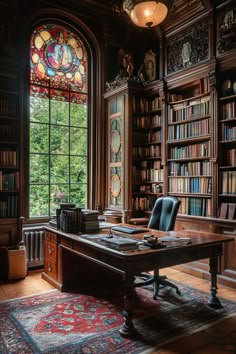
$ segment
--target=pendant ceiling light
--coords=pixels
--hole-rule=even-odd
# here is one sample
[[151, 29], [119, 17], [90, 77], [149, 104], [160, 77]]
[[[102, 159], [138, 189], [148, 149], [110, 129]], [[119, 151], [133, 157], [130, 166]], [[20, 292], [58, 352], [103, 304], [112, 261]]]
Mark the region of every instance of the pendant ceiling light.
[[150, 1], [142, 0], [144, 1], [138, 0], [124, 0], [123, 4], [123, 8], [125, 12], [129, 15], [134, 24], [141, 27], [145, 27], [149, 28], [155, 26], [159, 24], [166, 18], [170, 5], [170, 0]]

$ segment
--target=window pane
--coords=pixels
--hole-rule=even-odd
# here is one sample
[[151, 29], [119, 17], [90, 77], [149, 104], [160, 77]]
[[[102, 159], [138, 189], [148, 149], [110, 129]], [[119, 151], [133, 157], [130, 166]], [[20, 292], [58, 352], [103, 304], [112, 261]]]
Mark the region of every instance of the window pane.
[[57, 124], [68, 125], [69, 123], [69, 102], [63, 101], [52, 100], [51, 103], [51, 123], [53, 124]]
[[30, 120], [35, 122], [48, 123], [49, 119], [49, 102], [48, 98], [42, 98], [38, 97], [30, 96]]
[[71, 178], [71, 182], [74, 183], [86, 183], [87, 181], [87, 160], [86, 158], [76, 157], [71, 157], [70, 162], [71, 160], [70, 168]]
[[44, 153], [48, 153], [49, 147], [48, 141], [49, 133], [49, 129], [48, 125], [44, 124], [32, 123], [30, 125], [30, 152], [33, 153], [38, 153], [36, 152]]
[[70, 153], [73, 155], [82, 155], [86, 156], [87, 154], [87, 129], [75, 128], [71, 128], [70, 142], [71, 150], [70, 148]]
[[60, 154], [58, 153], [64, 154], [68, 154], [69, 150], [69, 129], [68, 127], [58, 126], [51, 126], [50, 136], [51, 140], [50, 147], [51, 153], [55, 153]]
[[30, 155], [30, 183], [49, 183], [49, 156], [47, 155]]
[[87, 105], [86, 105], [71, 103], [70, 110], [70, 116], [71, 124], [72, 126], [87, 127]]
[[68, 156], [58, 155], [52, 156], [54, 155], [51, 156], [50, 173], [51, 183], [68, 183], [69, 181], [69, 158]]
[[69, 202], [69, 190], [68, 185], [62, 184], [57, 184], [55, 185], [51, 185], [50, 202], [50, 215], [55, 215], [56, 213], [56, 207], [57, 209], [60, 205], [60, 203], [62, 203]]
[[31, 185], [30, 188], [30, 199], [29, 203], [30, 213], [30, 217], [38, 216], [47, 216], [49, 212], [48, 210], [49, 194], [49, 187], [44, 185]]
[[83, 207], [87, 207], [88, 165], [88, 102], [90, 98], [88, 94], [88, 82], [89, 66], [86, 49], [80, 38], [68, 28], [52, 23], [38, 25], [33, 31], [30, 40], [30, 121], [29, 127], [30, 133], [29, 179], [30, 183], [30, 216], [48, 216], [55, 215], [56, 208], [63, 202], [73, 202]]
[[78, 184], [76, 185], [71, 185], [70, 200], [75, 203], [76, 203], [77, 206], [82, 208], [86, 208], [87, 204], [87, 185], [85, 184]]

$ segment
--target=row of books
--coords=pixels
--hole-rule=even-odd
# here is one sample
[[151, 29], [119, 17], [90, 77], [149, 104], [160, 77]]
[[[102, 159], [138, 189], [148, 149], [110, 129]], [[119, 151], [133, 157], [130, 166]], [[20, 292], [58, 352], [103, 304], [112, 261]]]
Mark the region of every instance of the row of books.
[[[199, 81], [198, 87], [196, 87], [195, 94], [197, 95], [207, 93], [209, 92], [209, 81], [207, 77], [203, 78], [202, 77]], [[169, 102], [175, 102], [183, 100], [185, 98], [184, 95], [185, 94], [175, 93], [169, 93]]]
[[139, 169], [161, 169], [161, 161], [159, 160], [142, 160], [136, 163], [136, 167]]
[[161, 181], [157, 183], [151, 183], [143, 184], [139, 186], [139, 191], [145, 193], [162, 193], [163, 189], [163, 184], [162, 184], [163, 182]]
[[222, 106], [222, 117], [220, 117], [224, 120], [225, 119], [235, 119], [236, 117], [236, 102], [234, 101], [232, 102], [227, 103], [223, 105]]
[[132, 209], [136, 211], [140, 211], [138, 210], [144, 211], [146, 210], [151, 211], [153, 208], [156, 198], [155, 196], [151, 196], [139, 197], [137, 196], [132, 198]]
[[145, 129], [149, 129], [153, 127], [156, 127], [161, 126], [162, 122], [162, 120], [161, 115], [160, 115], [154, 114], [156, 115], [142, 116], [138, 116], [134, 118], [134, 129], [141, 129], [139, 128]]
[[149, 112], [157, 110], [161, 108], [161, 101], [159, 96], [152, 98], [153, 99], [142, 97], [134, 97], [134, 102], [133, 100], [134, 106], [134, 112], [138, 112], [142, 113]]
[[17, 152], [15, 151], [7, 151], [3, 150], [5, 151], [0, 151], [0, 166], [12, 167], [16, 167], [17, 165]]
[[0, 124], [0, 140], [6, 140], [10, 139], [12, 140], [16, 140], [17, 132], [16, 126], [13, 124]]
[[225, 165], [226, 166], [236, 166], [236, 148], [232, 148], [234, 149], [229, 149], [225, 150], [225, 153], [223, 158], [223, 162]]
[[170, 123], [183, 121], [192, 119], [197, 118], [203, 117], [210, 114], [210, 104], [209, 97], [205, 98], [192, 101], [191, 101], [187, 103], [187, 102], [177, 105], [172, 106], [168, 106], [168, 122]]
[[0, 217], [17, 217], [18, 215], [18, 196], [16, 195], [10, 195], [12, 196], [7, 196], [7, 198], [3, 200], [0, 200]]
[[168, 127], [168, 139], [170, 140], [183, 139], [201, 136], [204, 136], [210, 134], [209, 119], [203, 119], [203, 120], [191, 122], [192, 123], [172, 125]]
[[151, 131], [145, 134], [144, 135], [144, 143], [161, 142], [162, 137], [162, 133], [161, 130], [157, 130], [159, 131]]
[[236, 140], [236, 126], [234, 127], [223, 124], [222, 129], [222, 140], [226, 140], [228, 141], [232, 140]]
[[169, 162], [169, 175], [172, 176], [198, 176], [202, 175], [209, 176], [211, 175], [212, 165], [211, 161], [207, 160], [203, 160], [205, 161], [186, 162], [178, 163], [180, 162], [175, 162], [173, 161]]
[[225, 202], [221, 203], [219, 210], [219, 216], [220, 218], [234, 220], [236, 217], [236, 204], [234, 203], [223, 203]]
[[186, 197], [182, 197], [178, 198], [181, 202], [179, 209], [179, 213], [182, 214], [186, 214], [190, 215], [199, 216], [211, 217], [212, 215], [212, 207], [211, 200], [209, 199], [204, 198]]
[[133, 154], [133, 158], [147, 158], [151, 157], [156, 158], [161, 157], [161, 145], [152, 145], [148, 146], [134, 146], [132, 150]]
[[222, 174], [222, 194], [235, 194], [236, 196], [236, 171], [223, 171]]
[[2, 96], [0, 99], [0, 115], [6, 114], [7, 115], [12, 115], [16, 114], [16, 103], [14, 99], [15, 98], [9, 97], [11, 96], [5, 97]]
[[207, 194], [211, 193], [212, 186], [211, 183], [211, 177], [169, 177], [169, 190], [172, 194], [172, 192], [177, 193], [194, 193]]
[[136, 183], [145, 182], [145, 181], [152, 182], [162, 182], [163, 180], [163, 169], [145, 169], [141, 170], [137, 170], [133, 173], [135, 173], [135, 179]]
[[18, 171], [11, 173], [3, 173], [1, 169], [0, 171], [0, 191], [19, 190], [19, 173]]
[[173, 159], [181, 159], [188, 158], [209, 157], [210, 155], [210, 141], [207, 141], [207, 142], [182, 146], [175, 146], [170, 148], [170, 158]]

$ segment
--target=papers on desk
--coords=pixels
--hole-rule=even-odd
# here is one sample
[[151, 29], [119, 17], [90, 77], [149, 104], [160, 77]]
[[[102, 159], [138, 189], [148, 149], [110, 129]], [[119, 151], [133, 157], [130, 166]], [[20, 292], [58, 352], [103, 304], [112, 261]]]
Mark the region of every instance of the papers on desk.
[[191, 242], [191, 238], [185, 237], [168, 236], [158, 237], [158, 242], [164, 243], [166, 246], [167, 247], [181, 246], [183, 245], [190, 244]]

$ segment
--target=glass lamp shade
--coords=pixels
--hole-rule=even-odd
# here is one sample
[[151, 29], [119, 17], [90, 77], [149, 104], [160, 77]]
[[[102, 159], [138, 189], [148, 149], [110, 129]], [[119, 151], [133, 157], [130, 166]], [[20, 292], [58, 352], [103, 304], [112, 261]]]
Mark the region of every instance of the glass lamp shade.
[[123, 3], [123, 9], [127, 12], [134, 24], [141, 27], [151, 27], [155, 26], [159, 24], [164, 20], [167, 15], [168, 11], [168, 4], [166, 0], [156, 1], [151, 1], [125, 0]]

